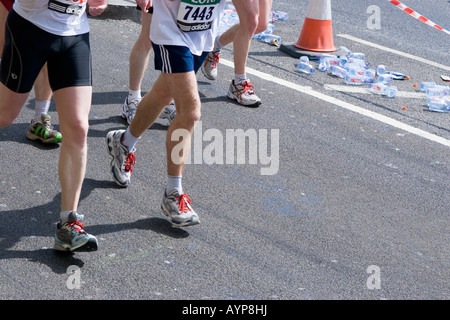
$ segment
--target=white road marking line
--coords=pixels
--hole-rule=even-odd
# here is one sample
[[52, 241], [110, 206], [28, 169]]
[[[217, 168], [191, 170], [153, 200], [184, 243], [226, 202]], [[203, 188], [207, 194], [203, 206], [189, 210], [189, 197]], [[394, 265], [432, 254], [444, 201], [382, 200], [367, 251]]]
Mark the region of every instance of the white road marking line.
[[[405, 131], [416, 135], [434, 142], [436, 142], [445, 146], [450, 147], [450, 140], [444, 138], [428, 132], [403, 123], [399, 121], [377, 113], [338, 99], [311, 89], [311, 87], [302, 86], [285, 80], [249, 67], [246, 67], [246, 73], [256, 76], [270, 82], [281, 85], [286, 87], [322, 100], [331, 104], [336, 105], [348, 110], [365, 116]], [[234, 62], [221, 58], [219, 63], [234, 69]]]
[[338, 37], [346, 38], [347, 39], [379, 49], [385, 51], [392, 53], [411, 59], [430, 65], [436, 67], [449, 71], [450, 71], [450, 67], [439, 63], [422, 58], [414, 55], [410, 54], [397, 50], [374, 43], [361, 39], [355, 37], [347, 34], [337, 34]]
[[[368, 87], [364, 87], [347, 85], [324, 84], [324, 88], [327, 90], [332, 90], [342, 92], [354, 93], [365, 94], [373, 94], [368, 89]], [[397, 93], [397, 97], [407, 98], [422, 99], [426, 100], [426, 94], [421, 92], [398, 91]]]

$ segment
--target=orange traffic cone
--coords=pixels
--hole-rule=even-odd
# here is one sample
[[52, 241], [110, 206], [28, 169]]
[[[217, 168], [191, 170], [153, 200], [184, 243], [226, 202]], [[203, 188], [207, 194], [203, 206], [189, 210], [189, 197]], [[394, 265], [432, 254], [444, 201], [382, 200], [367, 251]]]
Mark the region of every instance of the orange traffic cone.
[[[331, 12], [331, 0], [310, 0], [307, 9], [306, 17], [299, 37], [297, 43], [281, 45], [280, 50], [288, 53], [297, 58], [303, 55], [309, 56], [314, 59], [319, 53], [329, 53], [338, 51], [334, 45], [333, 36]], [[339, 53], [333, 53], [337, 55]]]
[[300, 36], [297, 42], [294, 46], [300, 49], [316, 52], [332, 52], [336, 51], [334, 44], [333, 37], [331, 11], [331, 4], [330, 0], [310, 0], [307, 10], [307, 14], [304, 23]]

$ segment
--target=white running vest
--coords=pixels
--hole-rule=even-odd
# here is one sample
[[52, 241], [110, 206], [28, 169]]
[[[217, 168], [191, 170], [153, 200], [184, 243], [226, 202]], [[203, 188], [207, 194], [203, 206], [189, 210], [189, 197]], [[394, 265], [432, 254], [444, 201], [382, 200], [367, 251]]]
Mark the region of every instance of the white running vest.
[[61, 36], [69, 36], [81, 34], [89, 32], [89, 25], [86, 13], [86, 8], [87, 0], [15, 0], [13, 8], [20, 16], [42, 29], [50, 33]]
[[184, 46], [188, 47], [193, 55], [201, 55], [203, 51], [212, 51], [221, 13], [225, 6], [227, 0], [177, 0], [173, 1], [163, 0], [153, 0], [153, 13], [150, 33], [150, 37], [153, 42], [158, 45], [171, 45]]

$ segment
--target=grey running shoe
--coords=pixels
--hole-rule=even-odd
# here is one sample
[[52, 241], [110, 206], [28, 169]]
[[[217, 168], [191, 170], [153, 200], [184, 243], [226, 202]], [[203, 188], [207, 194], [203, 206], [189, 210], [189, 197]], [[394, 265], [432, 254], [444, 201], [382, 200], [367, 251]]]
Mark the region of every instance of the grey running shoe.
[[166, 106], [162, 112], [159, 117], [162, 119], [167, 119], [169, 123], [169, 125], [172, 123], [176, 115], [176, 110], [174, 102], [172, 102], [167, 106]]
[[244, 81], [237, 84], [235, 84], [234, 78], [230, 85], [227, 96], [231, 99], [235, 100], [242, 105], [249, 106], [257, 106], [261, 104], [261, 101], [254, 92], [253, 89], [254, 87], [251, 85], [249, 80]]
[[67, 221], [63, 223], [60, 221], [57, 226], [57, 231], [55, 235], [55, 241], [54, 250], [61, 251], [73, 251], [75, 250], [80, 251], [93, 251], [97, 250], [98, 246], [98, 242], [96, 237], [83, 231], [84, 225], [80, 221], [83, 215], [79, 215], [75, 212], [71, 212], [69, 216]]
[[185, 193], [181, 194], [178, 189], [174, 189], [167, 195], [167, 189], [164, 193], [161, 205], [162, 212], [169, 218], [173, 226], [178, 227], [183, 227], [195, 225], [200, 223], [199, 218], [195, 211], [194, 211], [190, 205], [192, 201]]
[[109, 131], [106, 137], [107, 149], [112, 158], [110, 165], [112, 177], [113, 179], [119, 186], [126, 187], [130, 184], [130, 178], [133, 171], [132, 166], [135, 165], [135, 160], [134, 149], [131, 153], [121, 142], [124, 130]]
[[204, 63], [202, 64], [201, 69], [202, 72], [206, 78], [213, 81], [217, 79], [217, 75], [218, 73], [217, 68], [217, 64], [219, 61], [220, 57], [219, 52], [210, 52], [206, 58]]
[[36, 122], [32, 120], [27, 132], [26, 137], [31, 140], [39, 140], [44, 143], [58, 143], [62, 142], [62, 137], [61, 133], [53, 129], [51, 122], [51, 116], [47, 114], [41, 115], [41, 122]]
[[141, 99], [134, 99], [130, 101], [128, 101], [128, 98], [126, 98], [122, 107], [122, 118], [126, 119], [128, 124], [130, 124], [132, 121], [135, 115], [137, 107]]

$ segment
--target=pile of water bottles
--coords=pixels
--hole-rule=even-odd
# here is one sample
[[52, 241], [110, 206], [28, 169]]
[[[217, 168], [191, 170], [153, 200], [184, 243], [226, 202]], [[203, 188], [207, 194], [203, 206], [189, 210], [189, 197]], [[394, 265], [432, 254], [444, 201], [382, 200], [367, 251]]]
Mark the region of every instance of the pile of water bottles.
[[[358, 52], [352, 52], [344, 47], [340, 47], [347, 54], [339, 56], [328, 54], [322, 54], [315, 57], [319, 62], [318, 69], [323, 72], [328, 72], [333, 75], [344, 79], [346, 84], [351, 85], [369, 85], [368, 89], [371, 93], [385, 96], [389, 98], [395, 98], [398, 92], [397, 86], [393, 85], [393, 80], [404, 80], [410, 78], [406, 75], [398, 72], [388, 71], [385, 65], [379, 65], [374, 69], [370, 68], [368, 63], [366, 62], [364, 53]], [[446, 86], [440, 86], [433, 82], [421, 82], [419, 89], [426, 94], [428, 108], [432, 111], [445, 112], [450, 111], [450, 87]], [[301, 56], [297, 65], [297, 69], [302, 72], [308, 74], [314, 73], [316, 69], [310, 62], [308, 56]]]

